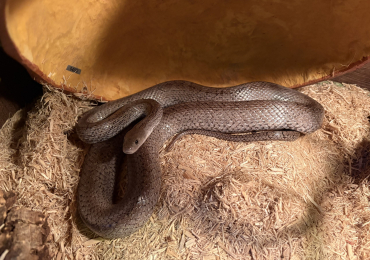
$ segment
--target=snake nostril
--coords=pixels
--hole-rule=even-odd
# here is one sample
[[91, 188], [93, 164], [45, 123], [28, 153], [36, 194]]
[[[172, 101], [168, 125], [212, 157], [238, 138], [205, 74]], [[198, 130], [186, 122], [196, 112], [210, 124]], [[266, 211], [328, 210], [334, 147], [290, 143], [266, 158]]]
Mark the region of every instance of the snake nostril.
[[136, 139], [135, 144], [138, 144], [138, 140], [137, 141]]

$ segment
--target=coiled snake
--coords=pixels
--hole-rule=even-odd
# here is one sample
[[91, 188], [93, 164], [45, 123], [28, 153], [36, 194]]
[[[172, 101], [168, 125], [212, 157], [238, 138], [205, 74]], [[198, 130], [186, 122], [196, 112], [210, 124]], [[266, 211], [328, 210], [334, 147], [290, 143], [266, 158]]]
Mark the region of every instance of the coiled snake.
[[[254, 82], [227, 88], [212, 88], [185, 81], [170, 81], [155, 86], [130, 96], [103, 105], [93, 109], [84, 114], [77, 125], [77, 132], [82, 140], [92, 143], [97, 142], [91, 146], [83, 165], [77, 194], [78, 210], [82, 219], [91, 230], [106, 238], [124, 237], [136, 231], [149, 219], [158, 200], [161, 184], [161, 172], [158, 155], [160, 149], [167, 139], [179, 133], [196, 133], [208, 135], [223, 139], [237, 141], [266, 140], [295, 140], [301, 133], [308, 134], [320, 128], [323, 120], [324, 109], [319, 103], [298, 91], [267, 82]], [[127, 152], [127, 170], [124, 197], [117, 203], [113, 203], [116, 178], [122, 164], [123, 157], [122, 148]], [[127, 125], [144, 115], [148, 116], [140, 122], [124, 137]], [[239, 135], [234, 134], [251, 132], [253, 131], [263, 131], [258, 133]]]

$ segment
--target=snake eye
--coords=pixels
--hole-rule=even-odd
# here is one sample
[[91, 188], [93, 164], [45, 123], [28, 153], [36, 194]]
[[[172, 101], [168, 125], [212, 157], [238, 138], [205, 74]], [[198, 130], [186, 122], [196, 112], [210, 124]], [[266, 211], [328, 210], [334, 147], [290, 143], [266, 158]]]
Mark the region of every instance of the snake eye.
[[135, 144], [138, 144], [139, 143], [138, 140], [135, 140]]

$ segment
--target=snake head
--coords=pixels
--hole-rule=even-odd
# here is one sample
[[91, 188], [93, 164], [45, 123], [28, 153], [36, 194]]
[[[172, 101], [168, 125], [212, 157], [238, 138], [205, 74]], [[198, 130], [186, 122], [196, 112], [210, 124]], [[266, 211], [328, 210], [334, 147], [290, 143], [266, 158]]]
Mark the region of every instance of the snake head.
[[142, 145], [146, 140], [150, 134], [149, 132], [149, 134], [144, 131], [136, 131], [138, 130], [134, 128], [129, 131], [126, 134], [124, 138], [123, 147], [122, 149], [125, 154], [132, 154], [136, 152]]

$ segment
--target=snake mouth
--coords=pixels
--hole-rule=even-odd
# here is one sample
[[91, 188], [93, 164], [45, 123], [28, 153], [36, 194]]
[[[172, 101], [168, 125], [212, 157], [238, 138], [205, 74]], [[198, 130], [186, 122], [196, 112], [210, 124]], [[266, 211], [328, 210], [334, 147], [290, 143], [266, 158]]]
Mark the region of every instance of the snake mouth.
[[122, 149], [123, 153], [127, 154], [131, 154], [135, 153], [134, 149], [131, 148], [133, 147], [128, 147], [130, 148], [124, 148]]
[[[128, 140], [124, 140], [122, 148], [123, 153], [128, 154], [132, 154], [136, 152], [141, 146], [140, 142], [137, 140], [136, 139], [133, 143], [130, 138], [125, 138]], [[126, 135], [125, 137], [127, 137]]]

